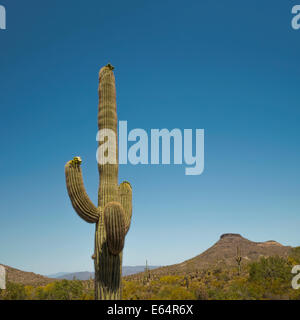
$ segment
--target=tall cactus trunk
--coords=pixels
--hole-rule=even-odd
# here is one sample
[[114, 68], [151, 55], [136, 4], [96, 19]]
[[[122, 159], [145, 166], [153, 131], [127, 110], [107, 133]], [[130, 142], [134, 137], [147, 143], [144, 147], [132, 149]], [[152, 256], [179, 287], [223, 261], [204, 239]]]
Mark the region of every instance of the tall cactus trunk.
[[110, 251], [107, 244], [105, 228], [103, 223], [99, 222], [96, 226], [95, 247], [95, 256], [94, 260], [95, 272], [95, 300], [118, 300], [122, 299], [122, 289], [121, 291], [122, 283], [122, 250], [118, 255], [113, 255]]
[[[108, 129], [114, 132], [116, 141], [115, 160], [115, 164], [98, 164], [99, 174], [100, 179], [99, 184], [98, 201], [98, 205], [104, 207], [109, 201], [119, 201], [118, 184], [118, 165], [117, 122], [116, 99], [115, 79], [112, 71], [112, 67], [109, 65], [100, 69], [99, 76], [99, 83], [98, 92], [99, 96], [98, 119], [98, 129], [103, 130]], [[99, 142], [99, 146], [103, 143]]]
[[[98, 197], [98, 207], [96, 208], [89, 199], [84, 189], [80, 165], [82, 160], [78, 157], [76, 157], [65, 165], [67, 188], [73, 207], [81, 218], [90, 223], [96, 223], [95, 238], [95, 251], [93, 255], [95, 270], [95, 299], [100, 300], [115, 300], [121, 299], [122, 293], [122, 259], [125, 236], [129, 229], [131, 220], [132, 208], [132, 189], [130, 184], [126, 180], [118, 186], [118, 160], [116, 99], [115, 80], [112, 66], [110, 64], [100, 69], [99, 78], [99, 101], [98, 124], [99, 130], [109, 129], [113, 131], [116, 141], [116, 147], [113, 151], [114, 163], [98, 164], [100, 179]], [[104, 142], [99, 141], [99, 146]]]

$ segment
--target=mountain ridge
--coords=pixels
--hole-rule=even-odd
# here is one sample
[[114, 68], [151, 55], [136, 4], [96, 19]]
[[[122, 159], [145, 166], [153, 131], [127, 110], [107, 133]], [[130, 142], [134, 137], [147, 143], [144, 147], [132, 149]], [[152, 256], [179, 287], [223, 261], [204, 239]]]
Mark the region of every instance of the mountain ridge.
[[[86, 271], [82, 271], [78, 272], [74, 272], [61, 274], [57, 276], [52, 276], [53, 279], [59, 279], [74, 280], [72, 279], [81, 280], [88, 280], [92, 278], [93, 280], [94, 276], [94, 272]], [[125, 276], [131, 275], [137, 273], [143, 272], [145, 268], [145, 266], [123, 266], [122, 269], [122, 275]], [[147, 267], [151, 270], [161, 267], [159, 266], [149, 266]]]
[[[151, 273], [154, 275], [161, 276], [169, 274], [181, 274], [195, 272], [202, 269], [207, 269], [213, 266], [221, 268], [236, 266], [236, 260], [237, 248], [239, 248], [242, 259], [242, 266], [250, 262], [256, 261], [261, 257], [275, 256], [276, 255], [283, 257], [287, 257], [292, 247], [290, 246], [285, 246], [274, 240], [270, 240], [262, 242], [251, 241], [236, 233], [225, 233], [220, 236], [219, 240], [206, 250], [200, 254], [194, 257], [179, 263], [155, 269]], [[136, 278], [140, 276], [140, 274], [136, 274], [128, 278]]]
[[[290, 246], [285, 246], [274, 240], [270, 240], [262, 242], [257, 242], [251, 241], [243, 237], [239, 234], [233, 233], [225, 233], [220, 236], [219, 240], [206, 250], [200, 254], [190, 259], [184, 261], [180, 263], [162, 267], [150, 266], [151, 274], [159, 276], [170, 274], [181, 274], [188, 273], [207, 268], [214, 267], [222, 268], [236, 266], [236, 259], [237, 248], [239, 248], [242, 259], [242, 265], [257, 260], [261, 257], [276, 256], [287, 257], [292, 247]], [[74, 277], [79, 280], [87, 280], [93, 277], [93, 273], [86, 271], [74, 273], [68, 273], [52, 278], [49, 276], [45, 276], [31, 272], [22, 271], [3, 264], [7, 271], [7, 281], [16, 282], [26, 285], [38, 286], [47, 284], [54, 281], [63, 279], [72, 280]], [[144, 272], [145, 266], [123, 266], [123, 277], [130, 279], [139, 278]]]
[[54, 281], [50, 278], [42, 275], [31, 272], [24, 271], [5, 265], [0, 263], [0, 265], [4, 266], [6, 271], [6, 281], [9, 282], [20, 283], [18, 284], [37, 286], [44, 286]]

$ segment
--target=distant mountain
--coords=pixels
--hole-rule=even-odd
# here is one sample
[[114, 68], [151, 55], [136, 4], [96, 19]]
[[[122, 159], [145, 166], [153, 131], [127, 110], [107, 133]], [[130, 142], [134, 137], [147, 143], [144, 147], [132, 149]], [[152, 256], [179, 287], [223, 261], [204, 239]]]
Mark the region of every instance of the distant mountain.
[[[173, 274], [181, 274], [207, 268], [214, 266], [223, 268], [236, 265], [235, 259], [237, 251], [237, 247], [241, 249], [242, 263], [243, 264], [257, 260], [261, 257], [275, 256], [276, 255], [284, 257], [288, 256], [291, 249], [291, 246], [285, 246], [273, 240], [271, 240], [264, 242], [253, 242], [243, 237], [239, 234], [228, 233], [222, 235], [218, 241], [211, 247], [199, 255], [191, 259], [185, 261], [181, 263], [163, 267], [153, 270], [152, 274], [160, 276], [160, 275]], [[131, 278], [135, 278], [139, 277], [139, 273], [128, 277]]]
[[88, 280], [92, 278], [94, 278], [94, 272], [83, 271], [83, 272], [66, 273], [60, 276], [56, 277], [58, 279], [74, 280], [72, 279], [80, 280]]
[[[58, 276], [53, 276], [53, 278], [59, 279], [74, 280], [72, 279], [83, 280], [89, 280], [90, 278], [94, 278], [94, 272], [82, 271], [84, 272], [66, 273], [58, 274]], [[145, 268], [145, 266], [123, 266], [122, 269], [122, 274], [123, 276], [132, 275], [136, 273], [143, 272]], [[148, 266], [149, 269], [153, 269], [158, 268], [158, 266]]]
[[47, 275], [45, 275], [46, 277], [51, 278], [58, 278], [68, 273], [69, 272], [58, 272], [58, 273]]
[[[151, 274], [159, 276], [170, 274], [182, 274], [212, 267], [217, 267], [224, 268], [236, 265], [235, 258], [238, 246], [240, 248], [243, 264], [257, 260], [261, 257], [276, 256], [287, 257], [292, 247], [283, 245], [273, 240], [262, 242], [253, 242], [243, 237], [239, 234], [228, 233], [222, 235], [218, 241], [211, 247], [202, 253], [190, 259], [178, 264], [163, 267], [149, 266], [151, 270]], [[25, 285], [40, 286], [45, 285], [59, 279], [66, 279], [71, 280], [75, 278], [79, 280], [87, 280], [94, 277], [94, 273], [92, 272], [60, 273], [49, 276], [44, 276], [30, 272], [23, 271], [4, 265], [6, 269], [8, 281], [20, 283]], [[139, 278], [144, 270], [146, 266], [123, 266], [123, 276], [129, 279]]]
[[[0, 265], [4, 266], [6, 270], [6, 280], [11, 282], [34, 286], [43, 286], [56, 280], [66, 279], [69, 280], [73, 280], [75, 276], [76, 280], [89, 280], [90, 278], [94, 278], [94, 272], [82, 272], [68, 273], [62, 272], [45, 276], [31, 272], [23, 271], [0, 263]], [[140, 272], [144, 271], [145, 266], [123, 266], [123, 275], [131, 275]], [[149, 269], [159, 268], [156, 266], [149, 266]]]
[[[122, 269], [122, 275], [125, 276], [135, 274], [141, 272], [143, 272], [145, 270], [145, 266], [123, 266]], [[160, 267], [161, 266], [148, 266], [148, 268], [152, 270], [152, 269], [156, 269]]]

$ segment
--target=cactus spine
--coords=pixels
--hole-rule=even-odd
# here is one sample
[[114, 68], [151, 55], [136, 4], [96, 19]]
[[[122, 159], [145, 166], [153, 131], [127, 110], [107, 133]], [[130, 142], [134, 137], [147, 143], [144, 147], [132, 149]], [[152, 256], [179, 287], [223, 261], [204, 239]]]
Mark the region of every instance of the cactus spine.
[[130, 183], [125, 181], [118, 186], [118, 158], [117, 135], [117, 121], [115, 80], [112, 66], [110, 64], [100, 69], [99, 76], [99, 86], [98, 91], [99, 95], [98, 126], [99, 130], [106, 129], [113, 130], [116, 138], [115, 163], [98, 164], [100, 179], [98, 195], [98, 208], [91, 202], [86, 192], [84, 187], [81, 169], [81, 161], [80, 157], [76, 157], [65, 165], [66, 183], [69, 196], [73, 207], [79, 216], [87, 222], [96, 224], [95, 237], [95, 250], [93, 255], [95, 270], [95, 299], [100, 300], [117, 300], [121, 299], [122, 288], [122, 253], [124, 245], [125, 236], [129, 229], [131, 220], [132, 210], [132, 189]]

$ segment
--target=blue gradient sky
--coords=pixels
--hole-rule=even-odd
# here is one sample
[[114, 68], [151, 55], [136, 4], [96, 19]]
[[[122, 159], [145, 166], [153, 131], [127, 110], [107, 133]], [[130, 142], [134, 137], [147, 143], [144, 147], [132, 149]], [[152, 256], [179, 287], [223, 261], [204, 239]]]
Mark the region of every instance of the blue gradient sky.
[[21, 269], [46, 274], [62, 271], [92, 270], [94, 226], [86, 223], [77, 216], [71, 206], [65, 186], [64, 163], [79, 154], [83, 159], [83, 173], [87, 192], [95, 204], [97, 198], [98, 174], [96, 162], [97, 104], [98, 69], [110, 61], [115, 67], [119, 120], [128, 120], [128, 129], [142, 128], [148, 131], [152, 128], [205, 128], [205, 170], [201, 176], [184, 176], [184, 166], [120, 166], [119, 178], [129, 180], [133, 186], [133, 218], [124, 253], [124, 265], [142, 265], [147, 260], [152, 265], [174, 264], [195, 256], [216, 242], [222, 233], [237, 232], [254, 241], [276, 240], [286, 245], [300, 245], [300, 215], [299, 86], [300, 31], [291, 29], [291, 8], [298, 1], [222, 1], [144, 1], [138, 0], [116, 1], [0, 0], [7, 10], [7, 31], [0, 30], [0, 149], [0, 262]]

